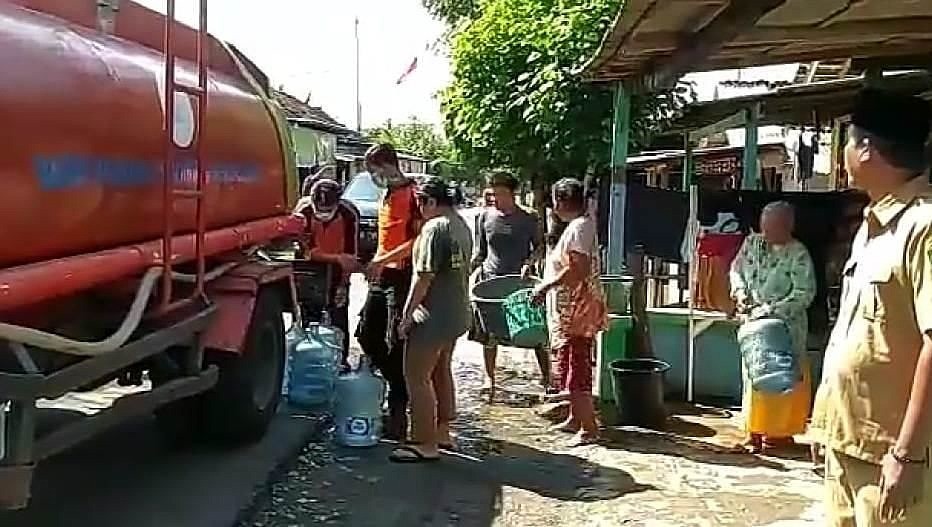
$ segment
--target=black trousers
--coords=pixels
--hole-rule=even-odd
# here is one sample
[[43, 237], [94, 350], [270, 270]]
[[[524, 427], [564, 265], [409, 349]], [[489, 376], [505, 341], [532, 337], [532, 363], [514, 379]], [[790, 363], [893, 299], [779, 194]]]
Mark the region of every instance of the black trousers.
[[408, 396], [404, 376], [404, 364], [403, 360], [405, 341], [398, 336], [397, 327], [400, 323], [412, 278], [410, 269], [401, 270], [384, 268], [377, 284], [370, 284], [368, 295], [360, 316], [356, 336], [363, 351], [386, 380], [389, 386], [388, 403], [390, 408], [401, 410], [407, 408]]

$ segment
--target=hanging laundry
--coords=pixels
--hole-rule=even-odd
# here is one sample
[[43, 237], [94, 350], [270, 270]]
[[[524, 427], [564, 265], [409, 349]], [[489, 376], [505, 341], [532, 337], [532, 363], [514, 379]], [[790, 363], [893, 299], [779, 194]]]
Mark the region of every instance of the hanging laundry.
[[803, 131], [800, 135], [796, 153], [797, 159], [797, 180], [801, 182], [807, 181], [813, 177], [815, 156], [818, 152], [818, 137], [816, 133], [809, 131]]
[[728, 276], [731, 263], [740, 248], [744, 235], [740, 230], [740, 222], [733, 213], [719, 213], [717, 221], [712, 225], [699, 226], [695, 247], [689, 260], [697, 266], [695, 281], [691, 289], [695, 294], [695, 306], [699, 309], [733, 313], [735, 308], [730, 295], [730, 285]]

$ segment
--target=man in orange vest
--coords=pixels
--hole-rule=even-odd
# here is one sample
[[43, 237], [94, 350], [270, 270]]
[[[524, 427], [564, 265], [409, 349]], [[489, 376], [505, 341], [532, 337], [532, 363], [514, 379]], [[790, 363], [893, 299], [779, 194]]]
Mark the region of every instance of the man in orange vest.
[[390, 414], [385, 434], [386, 438], [402, 441], [407, 437], [407, 413], [408, 395], [404, 378], [403, 356], [404, 340], [397, 330], [408, 294], [412, 277], [411, 249], [422, 225], [416, 197], [414, 182], [401, 172], [396, 151], [390, 144], [378, 144], [369, 149], [365, 159], [367, 169], [376, 185], [384, 189], [378, 215], [378, 245], [376, 254], [366, 269], [369, 286], [369, 293], [359, 321], [357, 337], [364, 352], [381, 372], [389, 384], [388, 406]]

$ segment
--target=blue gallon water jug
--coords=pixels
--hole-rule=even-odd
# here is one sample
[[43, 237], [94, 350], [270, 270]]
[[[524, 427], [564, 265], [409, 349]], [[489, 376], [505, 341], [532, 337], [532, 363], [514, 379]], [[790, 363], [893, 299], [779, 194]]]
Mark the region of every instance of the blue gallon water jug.
[[304, 331], [304, 338], [298, 342], [289, 358], [289, 369], [288, 400], [292, 405], [308, 408], [330, 408], [333, 403], [335, 383], [338, 369], [340, 348], [335, 343], [337, 334], [333, 328], [312, 323]]
[[306, 338], [304, 330], [300, 325], [295, 323], [291, 327], [286, 333], [286, 350], [284, 371], [281, 394], [287, 396], [288, 392], [290, 372], [290, 359], [295, 350], [300, 342]]
[[328, 312], [324, 311], [321, 324], [312, 324], [311, 327], [316, 327], [321, 338], [331, 345], [337, 348], [337, 352], [334, 356], [335, 364], [338, 371], [342, 368], [342, 352], [345, 335], [341, 329], [331, 325], [331, 320]]
[[381, 411], [385, 389], [385, 383], [383, 379], [372, 372], [367, 357], [360, 358], [359, 367], [353, 372], [340, 376], [336, 382], [336, 406], [334, 414], [337, 441], [344, 446], [353, 447], [371, 447], [377, 444], [381, 435], [382, 415]]
[[794, 351], [792, 339], [788, 327], [781, 319], [766, 318], [748, 322], [738, 330], [738, 342], [748, 375], [748, 379], [754, 390], [772, 394], [785, 394], [791, 391], [802, 378], [799, 358]]

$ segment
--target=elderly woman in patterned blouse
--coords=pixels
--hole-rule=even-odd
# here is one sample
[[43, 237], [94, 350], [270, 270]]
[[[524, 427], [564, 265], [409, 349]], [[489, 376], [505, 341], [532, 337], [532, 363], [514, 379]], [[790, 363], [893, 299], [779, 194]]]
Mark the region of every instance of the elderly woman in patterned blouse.
[[790, 393], [779, 395], [758, 392], [752, 389], [746, 378], [743, 402], [749, 450], [758, 454], [765, 449], [792, 445], [793, 436], [804, 432], [811, 404], [810, 366], [807, 356], [807, 336], [808, 332], [807, 309], [814, 299], [816, 287], [812, 260], [805, 246], [793, 238], [795, 215], [792, 205], [783, 201], [769, 203], [763, 210], [760, 221], [760, 234], [754, 233], [747, 237], [732, 265], [730, 276], [732, 294], [740, 319], [745, 322], [762, 318], [774, 317], [783, 320], [789, 329], [795, 352], [799, 354], [803, 377]]

